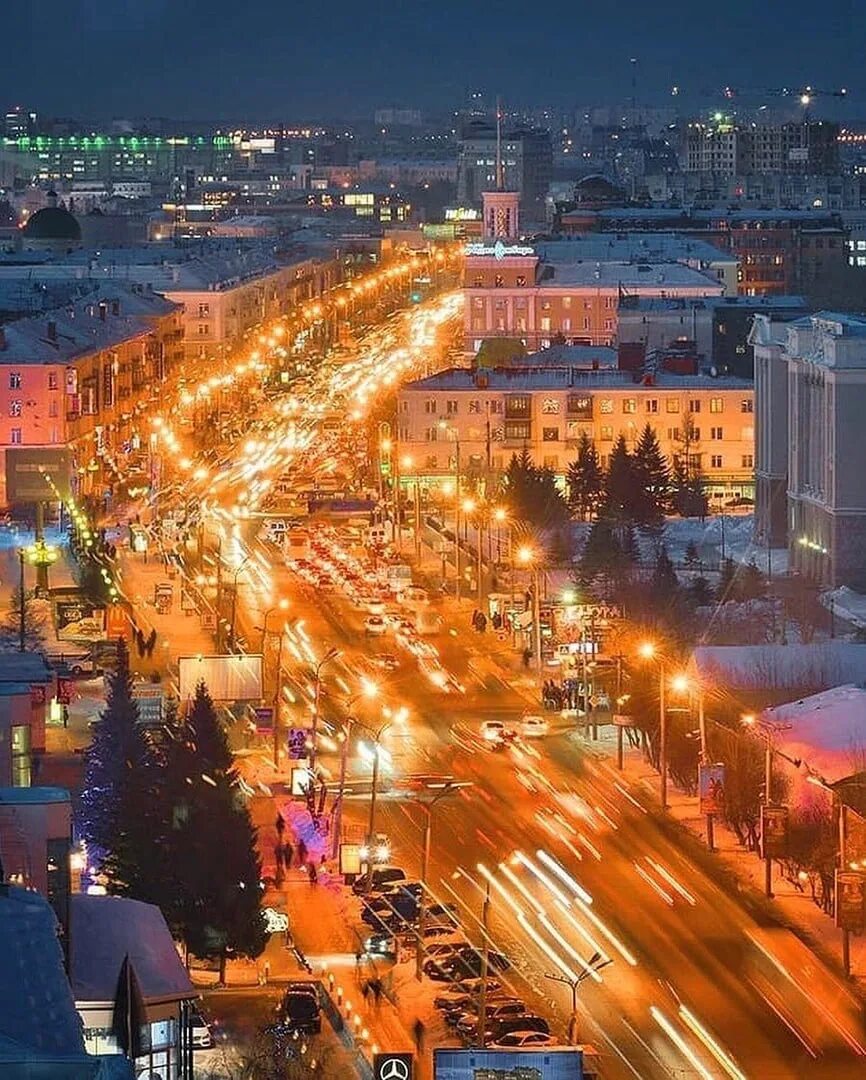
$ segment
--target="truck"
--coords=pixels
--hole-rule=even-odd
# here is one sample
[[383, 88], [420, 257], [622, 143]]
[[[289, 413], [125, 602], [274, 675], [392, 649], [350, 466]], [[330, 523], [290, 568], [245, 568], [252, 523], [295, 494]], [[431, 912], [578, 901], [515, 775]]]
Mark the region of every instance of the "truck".
[[310, 533], [305, 529], [292, 529], [285, 532], [283, 551], [286, 562], [295, 562], [306, 559], [310, 556], [311, 546]]

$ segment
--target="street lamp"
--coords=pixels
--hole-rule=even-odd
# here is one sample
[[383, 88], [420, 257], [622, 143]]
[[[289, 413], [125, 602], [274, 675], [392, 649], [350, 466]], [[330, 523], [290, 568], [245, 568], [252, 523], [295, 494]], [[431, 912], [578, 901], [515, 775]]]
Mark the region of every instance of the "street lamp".
[[523, 545], [516, 551], [516, 558], [519, 563], [529, 568], [532, 574], [533, 609], [532, 614], [535, 666], [540, 674], [542, 664], [540, 614], [540, 598], [538, 554], [534, 548], [528, 545]]
[[346, 702], [347, 713], [342, 738], [339, 784], [334, 819], [333, 839], [332, 850], [334, 859], [338, 856], [341, 839], [342, 816], [351, 732], [356, 719], [351, 712], [352, 707], [361, 697], [371, 700], [375, 699], [380, 691], [379, 685], [371, 680], [364, 680], [361, 690]]
[[235, 627], [237, 603], [238, 579], [240, 573], [251, 560], [252, 556], [247, 554], [234, 571], [232, 577], [232, 599], [230, 620], [229, 641], [229, 651], [233, 654], [235, 651]]
[[576, 975], [568, 975], [552, 973], [545, 973], [544, 977], [549, 980], [562, 983], [571, 989], [572, 999], [572, 1006], [568, 1029], [568, 1039], [570, 1045], [577, 1045], [577, 1009], [578, 989], [585, 980], [596, 976], [599, 971], [613, 962], [610, 958], [603, 958], [601, 953], [596, 951], [588, 962], [585, 969]]
[[[659, 671], [659, 757], [660, 779], [660, 798], [662, 810], [666, 810], [668, 805], [667, 796], [668, 769], [667, 726], [666, 688], [667, 673], [665, 658], [660, 654], [654, 642], [645, 641], [638, 648], [639, 655], [646, 660], [657, 659]], [[670, 687], [674, 692], [683, 693], [689, 689], [689, 681], [686, 675], [679, 673], [671, 678]]]
[[340, 651], [332, 647], [315, 666], [314, 701], [313, 722], [311, 736], [310, 771], [314, 774], [317, 754], [317, 741], [320, 697], [321, 689], [321, 672], [326, 665], [340, 656]]
[[440, 783], [430, 783], [425, 786], [425, 791], [430, 793], [431, 797], [425, 801], [415, 800], [425, 815], [421, 878], [420, 882], [421, 888], [419, 898], [419, 921], [416, 945], [416, 979], [422, 980], [425, 951], [424, 933], [426, 925], [427, 902], [426, 897], [432, 834], [432, 817], [433, 809], [438, 802], [457, 791], [471, 786], [471, 782], [456, 782], [452, 780], [447, 780]]
[[[413, 489], [414, 517], [413, 536], [414, 534], [414, 545], [416, 558], [420, 559], [421, 549], [421, 511], [419, 478], [416, 472], [412, 475]], [[405, 455], [401, 460], [401, 467], [404, 471], [404, 476], [410, 470], [414, 469], [414, 461], [411, 456]]]
[[455, 509], [454, 548], [455, 556], [455, 597], [460, 600], [460, 556], [459, 517], [461, 504], [460, 493], [460, 442], [458, 430], [443, 420], [439, 420], [439, 427], [448, 434], [455, 444], [455, 479], [454, 483]]
[[[749, 713], [741, 715], [740, 720], [744, 727], [764, 740], [765, 750], [764, 804], [767, 808], [772, 802], [773, 757], [775, 750], [773, 738], [791, 726], [783, 724], [774, 724], [767, 720], [758, 717], [754, 714]], [[768, 853], [764, 842], [765, 882], [765, 896], [772, 899], [772, 858]]]
[[373, 753], [370, 803], [366, 844], [368, 851], [367, 867], [365, 876], [364, 893], [369, 893], [372, 886], [373, 862], [372, 854], [375, 837], [375, 820], [379, 771], [379, 764], [381, 752], [381, 740], [385, 733], [393, 725], [394, 719], [389, 719], [375, 731], [363, 724], [365, 729], [371, 736], [373, 743], [372, 753]]
[[270, 608], [265, 612], [264, 617], [261, 638], [261, 644], [260, 651], [264, 653], [268, 631], [268, 620], [272, 613], [277, 610], [284, 611], [289, 607], [289, 603], [287, 599], [281, 598], [278, 603]]

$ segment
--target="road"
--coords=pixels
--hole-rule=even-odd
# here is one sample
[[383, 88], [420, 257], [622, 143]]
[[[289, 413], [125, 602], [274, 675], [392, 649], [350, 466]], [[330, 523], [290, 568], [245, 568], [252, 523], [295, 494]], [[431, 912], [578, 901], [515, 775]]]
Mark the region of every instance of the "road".
[[[435, 641], [439, 659], [420, 663], [392, 637], [366, 639], [359, 607], [320, 580], [305, 581], [258, 539], [257, 515], [281, 470], [318, 475], [347, 473], [354, 460], [353, 484], [371, 483], [362, 463], [364, 426], [384, 393], [418, 367], [437, 330], [457, 309], [447, 298], [435, 301], [432, 328], [419, 310], [352, 356], [326, 366], [295, 396], [273, 402], [249, 439], [230, 448], [209, 467], [187, 464], [183, 496], [197, 495], [221, 536], [220, 559], [237, 580], [236, 635], [258, 648], [264, 619], [280, 598], [288, 601], [288, 616], [264, 639], [270, 684], [276, 677], [276, 648], [283, 628], [281, 695], [291, 723], [307, 722], [314, 694], [310, 668], [333, 646], [342, 654], [324, 673], [322, 765], [334, 779], [339, 769], [331, 737], [349, 705], [358, 718], [349, 756], [350, 774], [370, 782], [369, 736], [361, 729], [393, 719], [382, 743], [389, 753], [376, 825], [392, 837], [396, 861], [418, 874], [421, 813], [399, 794], [401, 777], [444, 772], [474, 783], [466, 793], [436, 807], [429, 883], [436, 898], [458, 902], [468, 934], [478, 940], [482, 893], [491, 877], [490, 939], [513, 959], [515, 986], [565, 1030], [570, 1009], [570, 991], [544, 973], [580, 974], [596, 951], [613, 962], [581, 985], [578, 1028], [581, 1040], [597, 1046], [609, 1077], [862, 1077], [866, 1041], [859, 1004], [842, 983], [788, 932], [759, 922], [730, 888], [719, 885], [686, 841], [672, 833], [647, 790], [629, 788], [566, 721], [533, 745], [491, 754], [475, 736], [481, 719], [517, 720], [528, 704], [507, 666], [501, 668], [452, 601], [438, 602], [446, 625]], [[398, 655], [398, 669], [385, 675], [374, 660], [382, 651]], [[440, 670], [463, 690], [444, 694], [433, 675]], [[380, 690], [376, 700], [361, 701], [361, 687], [374, 677]], [[338, 408], [346, 423], [337, 431], [324, 426]], [[363, 795], [347, 811], [363, 821]]]

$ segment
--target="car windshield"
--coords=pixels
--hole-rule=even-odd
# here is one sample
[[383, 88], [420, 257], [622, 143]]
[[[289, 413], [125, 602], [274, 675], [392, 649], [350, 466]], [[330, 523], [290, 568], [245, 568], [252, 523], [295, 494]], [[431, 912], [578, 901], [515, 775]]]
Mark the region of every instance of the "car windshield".
[[305, 1018], [314, 1016], [318, 1010], [317, 1002], [313, 996], [309, 994], [301, 992], [297, 992], [287, 995], [284, 1003], [286, 1012], [292, 1017]]

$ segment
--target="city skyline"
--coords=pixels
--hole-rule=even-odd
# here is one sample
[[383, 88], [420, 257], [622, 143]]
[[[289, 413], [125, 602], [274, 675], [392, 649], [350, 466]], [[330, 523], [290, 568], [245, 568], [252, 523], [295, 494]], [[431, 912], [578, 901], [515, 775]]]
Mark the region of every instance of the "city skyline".
[[[121, 116], [167, 115], [189, 120], [244, 122], [302, 117], [311, 121], [368, 118], [374, 108], [397, 105], [436, 111], [454, 108], [474, 89], [499, 90], [515, 103], [537, 103], [565, 109], [590, 102], [628, 99], [700, 109], [722, 104], [725, 85], [757, 97], [782, 86], [848, 90], [842, 118], [857, 119], [866, 98], [866, 84], [854, 60], [865, 19], [850, 0], [832, 0], [822, 8], [820, 21], [809, 24], [809, 52], [797, 46], [808, 8], [788, 5], [784, 23], [773, 8], [756, 10], [740, 0], [694, 17], [694, 9], [676, 1], [648, 11], [631, 0], [619, 5], [615, 44], [605, 11], [581, 12], [579, 20], [568, 4], [551, 4], [544, 20], [527, 20], [525, 9], [508, 0], [495, 6], [446, 1], [405, 12], [373, 8], [359, 26], [351, 6], [337, 3], [327, 21], [316, 10], [301, 9], [288, 16], [271, 0], [261, 0], [240, 10], [217, 0], [204, 17], [194, 5], [177, 10], [162, 2], [141, 5], [125, 2], [107, 11], [89, 0], [62, 5], [50, 0], [36, 8], [24, 6], [6, 12], [7, 33], [19, 46], [6, 57], [0, 83], [3, 101], [50, 113], [101, 119]], [[815, 111], [839, 113], [822, 98]], [[135, 80], [128, 78], [133, 56]]]

